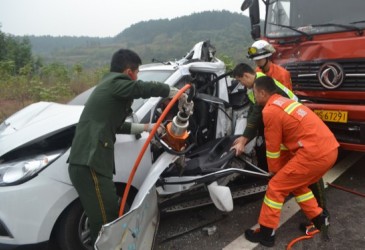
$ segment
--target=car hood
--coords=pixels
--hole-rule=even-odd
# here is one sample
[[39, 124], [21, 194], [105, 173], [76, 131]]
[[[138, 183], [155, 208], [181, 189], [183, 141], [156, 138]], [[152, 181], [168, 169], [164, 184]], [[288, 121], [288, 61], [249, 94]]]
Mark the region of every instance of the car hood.
[[58, 131], [77, 123], [84, 107], [82, 106], [59, 104], [50, 102], [39, 102], [30, 105], [19, 111], [4, 121], [0, 126], [0, 156], [16, 148], [41, 137]]

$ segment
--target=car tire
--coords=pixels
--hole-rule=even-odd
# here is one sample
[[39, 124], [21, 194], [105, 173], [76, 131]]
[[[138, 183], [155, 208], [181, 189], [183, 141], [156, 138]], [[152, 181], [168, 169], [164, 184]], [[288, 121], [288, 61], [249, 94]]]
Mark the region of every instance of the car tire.
[[60, 219], [56, 229], [55, 236], [54, 234], [57, 247], [61, 250], [90, 250], [94, 248], [90, 244], [90, 235], [87, 216], [86, 215], [79, 199], [77, 199], [65, 210]]
[[[79, 199], [76, 199], [65, 209], [59, 218], [52, 233], [49, 246], [49, 249], [56, 250], [90, 250], [94, 248], [90, 244], [90, 235], [88, 223], [88, 219], [86, 215]], [[132, 186], [129, 193], [127, 201], [125, 205], [124, 213], [128, 212], [130, 208], [136, 194], [137, 190]], [[116, 186], [117, 196], [122, 197], [126, 185], [123, 183], [115, 183]]]

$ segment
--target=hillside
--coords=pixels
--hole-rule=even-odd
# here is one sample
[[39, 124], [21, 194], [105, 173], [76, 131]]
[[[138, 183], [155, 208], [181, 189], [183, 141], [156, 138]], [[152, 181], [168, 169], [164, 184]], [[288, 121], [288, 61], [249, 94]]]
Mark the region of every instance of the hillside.
[[77, 63], [82, 65], [86, 68], [93, 68], [108, 65], [113, 52], [122, 47], [134, 50], [140, 54], [144, 63], [150, 62], [152, 58], [163, 60], [179, 59], [188, 52], [191, 47], [196, 43], [203, 40], [210, 40], [212, 44], [216, 47], [218, 57], [224, 55], [228, 56], [236, 62], [245, 59], [245, 52], [247, 48], [252, 42], [249, 29], [249, 18], [241, 14], [224, 11], [209, 11], [176, 18], [145, 21], [137, 23], [122, 31], [117, 36], [104, 38], [76, 37], [29, 36], [31, 42], [34, 55], [41, 57], [45, 63], [56, 62], [63, 63], [69, 65]]

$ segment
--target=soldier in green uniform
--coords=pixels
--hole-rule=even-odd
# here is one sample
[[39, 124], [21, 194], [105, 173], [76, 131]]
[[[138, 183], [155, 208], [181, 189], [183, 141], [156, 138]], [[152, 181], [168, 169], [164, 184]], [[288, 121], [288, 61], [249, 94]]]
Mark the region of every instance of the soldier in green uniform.
[[125, 119], [131, 112], [131, 106], [134, 99], [138, 98], [161, 97], [173, 97], [179, 89], [171, 88], [167, 84], [154, 82], [144, 82], [136, 79], [139, 71], [139, 67], [142, 63], [140, 58], [135, 52], [125, 49], [121, 49], [114, 53], [111, 62], [110, 72], [105, 75], [90, 96], [81, 115], [79, 122], [77, 126], [71, 149], [69, 160], [69, 173], [71, 181], [78, 193], [85, 212], [89, 219], [91, 239], [91, 244], [94, 244], [102, 225], [115, 220], [118, 216], [119, 205], [115, 187], [112, 179], [114, 170], [114, 144], [117, 133], [140, 133], [149, 129], [142, 124], [137, 124], [125, 123]]

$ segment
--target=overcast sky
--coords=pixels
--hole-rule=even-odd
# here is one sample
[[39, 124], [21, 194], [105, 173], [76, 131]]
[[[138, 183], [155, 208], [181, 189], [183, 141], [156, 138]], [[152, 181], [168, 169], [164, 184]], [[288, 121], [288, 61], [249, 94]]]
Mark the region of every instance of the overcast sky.
[[[240, 6], [244, 0], [0, 0], [0, 31], [14, 35], [29, 35], [74, 36], [113, 37], [118, 34], [123, 30], [138, 22], [166, 18], [170, 19], [198, 12], [213, 10], [226, 10], [233, 12], [241, 13]], [[248, 10], [243, 13], [248, 15]]]

